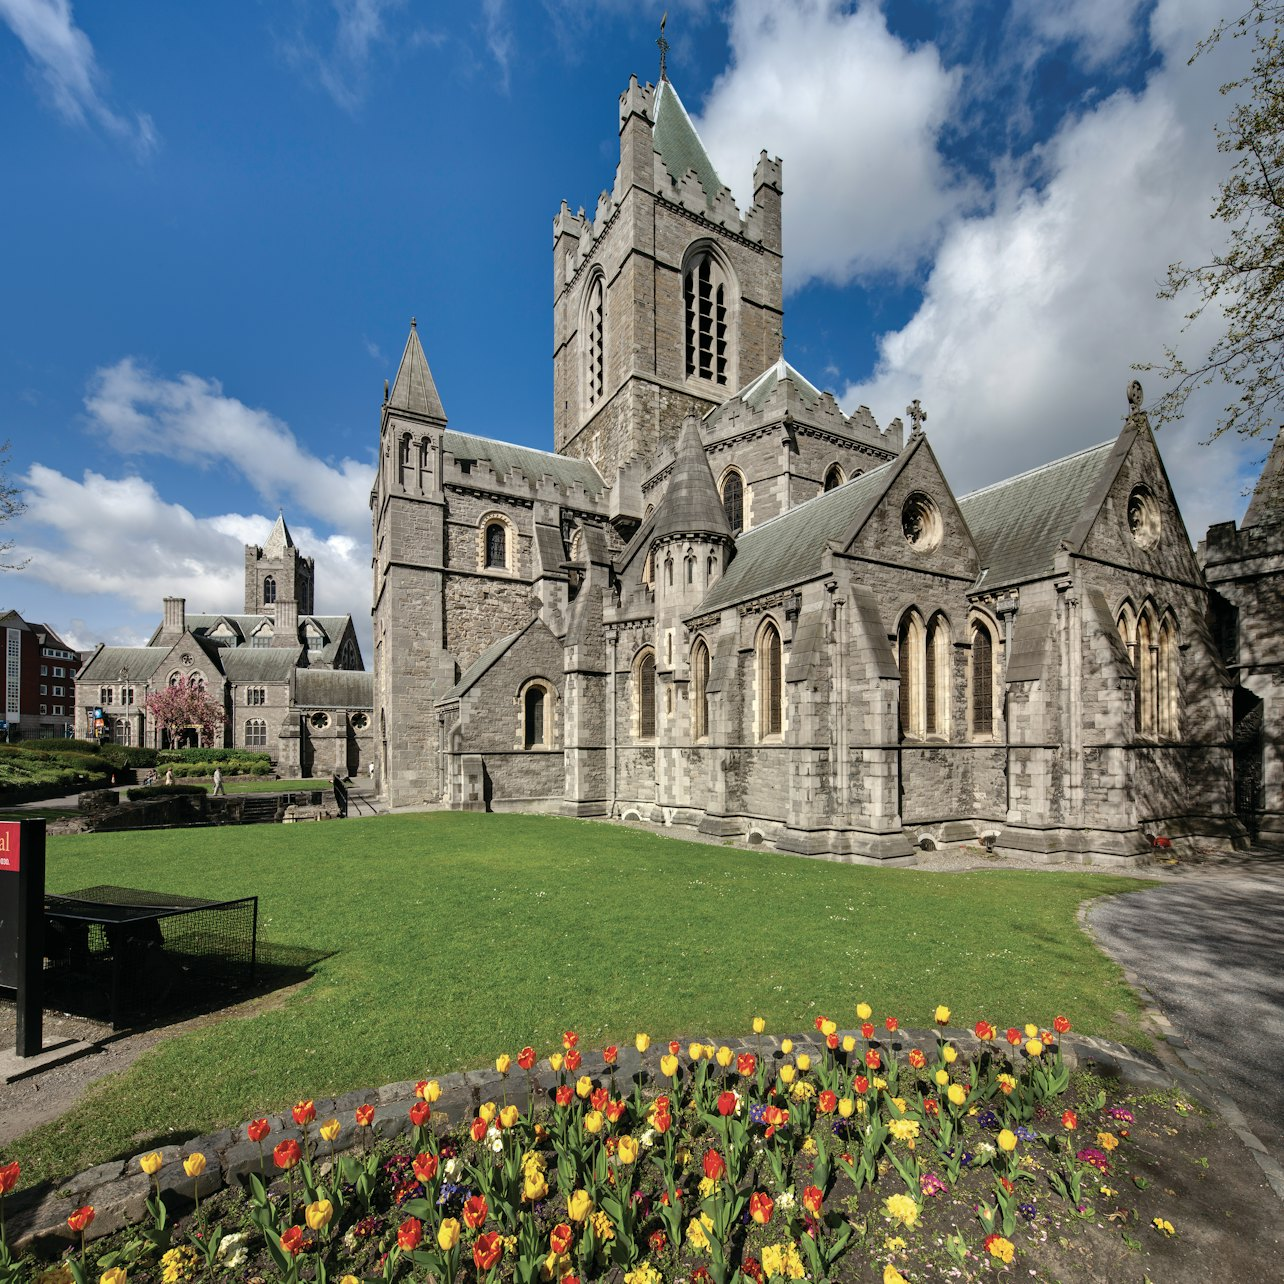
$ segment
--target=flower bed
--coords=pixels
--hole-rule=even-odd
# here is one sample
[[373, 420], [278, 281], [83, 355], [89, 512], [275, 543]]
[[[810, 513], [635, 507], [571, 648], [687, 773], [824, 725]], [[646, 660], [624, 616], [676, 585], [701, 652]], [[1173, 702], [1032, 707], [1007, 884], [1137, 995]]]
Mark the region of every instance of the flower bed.
[[[1118, 1150], [1128, 1146], [1134, 1115], [1097, 1089], [1075, 1092], [1058, 1042], [1070, 1023], [999, 1031], [982, 1019], [966, 1041], [950, 1036], [948, 1009], [937, 1009], [938, 1030], [912, 1039], [861, 1004], [858, 1030], [842, 1033], [833, 1020], [818, 1017], [815, 1047], [768, 1039], [759, 1020], [741, 1047], [670, 1043], [653, 1075], [626, 1072], [614, 1047], [593, 1058], [591, 1076], [572, 1031], [544, 1064], [529, 1047], [496, 1063], [495, 1093], [471, 1118], [445, 1120], [437, 1081], [422, 1081], [408, 1112], [409, 1138], [380, 1137], [376, 1106], [359, 1104], [351, 1119], [319, 1119], [313, 1102], [299, 1102], [290, 1120], [255, 1120], [245, 1128], [247, 1186], [211, 1194], [202, 1150], [182, 1155], [182, 1177], [170, 1192], [162, 1191], [160, 1151], [136, 1161], [150, 1184], [145, 1222], [86, 1248], [95, 1209], [81, 1205], [67, 1220], [73, 1248], [53, 1267], [13, 1261], [0, 1238], [0, 1282], [72, 1280], [122, 1284], [202, 1278], [341, 1281], [426, 1279], [483, 1284], [622, 1280], [623, 1284], [742, 1284], [794, 1279], [920, 1279], [924, 1267], [962, 1277], [1024, 1261], [1048, 1227], [1092, 1215], [1093, 1204], [1107, 1200], [1135, 1233], [1167, 1238], [1176, 1232], [1162, 1215], [1143, 1226], [1114, 1184]], [[19, 1174], [0, 1166], [0, 1209]], [[176, 1221], [173, 1190], [191, 1196], [192, 1211]]]

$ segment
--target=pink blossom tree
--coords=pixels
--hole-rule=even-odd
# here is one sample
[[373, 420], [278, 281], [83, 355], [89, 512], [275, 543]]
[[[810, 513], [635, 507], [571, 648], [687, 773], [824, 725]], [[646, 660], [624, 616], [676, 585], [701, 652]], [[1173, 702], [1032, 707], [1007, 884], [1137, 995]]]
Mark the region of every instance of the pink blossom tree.
[[182, 730], [189, 727], [199, 727], [201, 745], [212, 745], [215, 732], [223, 727], [226, 719], [221, 704], [208, 696], [203, 690], [184, 684], [164, 687], [147, 695], [145, 701], [146, 710], [167, 733], [171, 746], [176, 743]]

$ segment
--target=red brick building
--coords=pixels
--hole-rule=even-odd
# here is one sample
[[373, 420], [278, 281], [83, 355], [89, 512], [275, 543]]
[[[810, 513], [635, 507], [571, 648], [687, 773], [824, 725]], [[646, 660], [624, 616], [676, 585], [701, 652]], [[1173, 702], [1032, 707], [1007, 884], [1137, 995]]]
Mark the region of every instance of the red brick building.
[[3, 634], [4, 663], [0, 670], [0, 736], [10, 740], [71, 736], [74, 717], [76, 677], [81, 657], [47, 625], [26, 622], [15, 610], [0, 614], [0, 630]]

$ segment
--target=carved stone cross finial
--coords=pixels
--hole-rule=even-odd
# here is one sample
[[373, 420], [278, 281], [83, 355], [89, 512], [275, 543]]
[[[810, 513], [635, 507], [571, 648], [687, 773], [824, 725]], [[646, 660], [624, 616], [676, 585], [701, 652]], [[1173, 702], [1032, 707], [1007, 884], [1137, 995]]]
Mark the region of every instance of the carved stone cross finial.
[[922, 430], [922, 425], [927, 419], [927, 412], [922, 409], [920, 400], [916, 398], [906, 409], [906, 414], [912, 425], [912, 435], [918, 435]]
[[1131, 412], [1135, 414], [1141, 410], [1144, 399], [1144, 394], [1142, 386], [1139, 381], [1134, 379], [1129, 384], [1127, 390], [1127, 397]]
[[660, 81], [667, 81], [667, 71], [666, 67], [667, 53], [670, 46], [665, 37], [665, 28], [667, 21], [667, 9], [662, 17], [660, 27], [660, 36], [656, 43], [660, 50]]

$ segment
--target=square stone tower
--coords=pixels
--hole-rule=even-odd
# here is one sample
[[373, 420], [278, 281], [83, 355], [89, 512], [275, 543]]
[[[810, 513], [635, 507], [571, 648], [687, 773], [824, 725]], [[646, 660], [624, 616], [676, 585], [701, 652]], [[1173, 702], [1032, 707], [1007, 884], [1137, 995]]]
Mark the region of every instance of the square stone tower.
[[294, 543], [283, 518], [280, 514], [264, 547], [245, 546], [245, 613], [277, 617], [277, 602], [292, 602], [297, 604], [297, 616], [314, 614], [314, 559], [301, 555]]
[[755, 171], [754, 205], [743, 215], [715, 170], [673, 85], [663, 75], [658, 88], [631, 80], [620, 100], [620, 159], [612, 190], [601, 193], [594, 216], [571, 212], [564, 201], [554, 220], [554, 434], [556, 451], [592, 461], [609, 483], [622, 465], [653, 458], [661, 448], [674, 446], [686, 415], [704, 415], [777, 360], [782, 348], [781, 163], [762, 153]]

